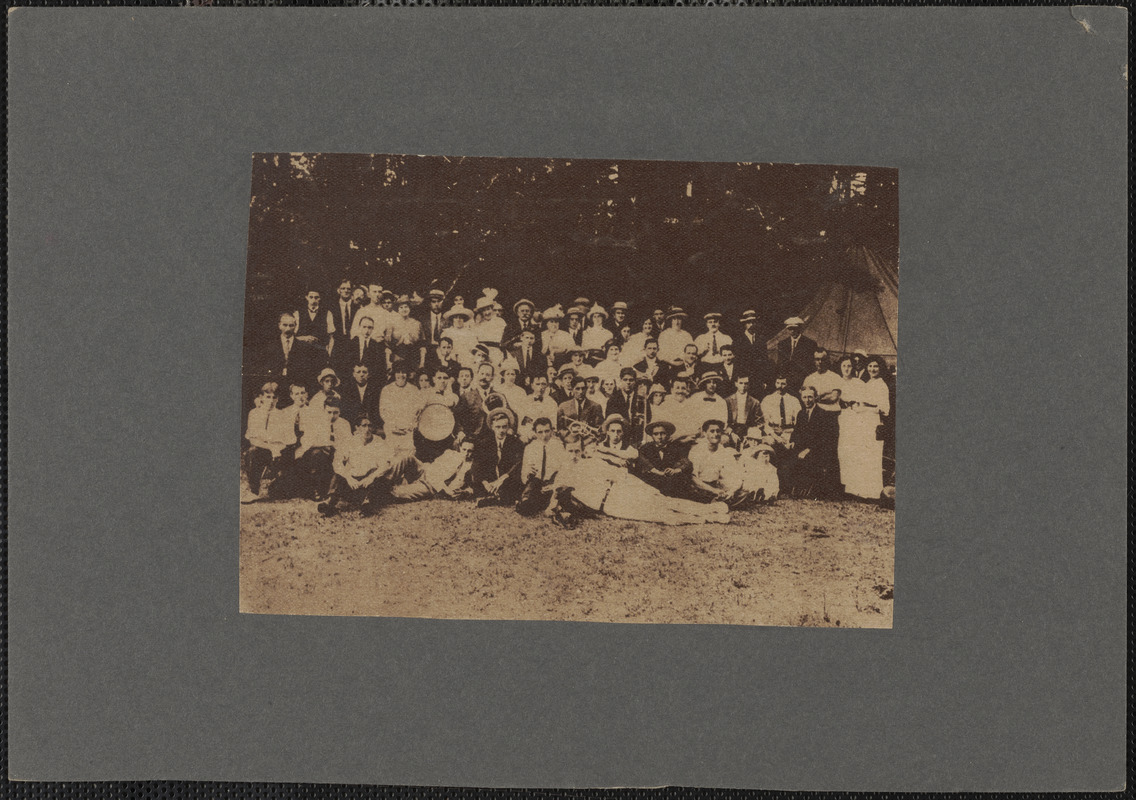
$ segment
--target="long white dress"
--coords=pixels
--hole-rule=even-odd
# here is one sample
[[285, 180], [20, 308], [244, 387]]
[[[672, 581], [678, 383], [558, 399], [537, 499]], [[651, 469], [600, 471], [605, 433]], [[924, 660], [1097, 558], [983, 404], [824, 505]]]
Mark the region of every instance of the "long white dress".
[[[882, 456], [884, 444], [876, 439], [876, 429], [882, 414], [890, 411], [886, 383], [878, 381], [879, 387], [864, 383], [854, 377], [841, 382], [841, 400], [846, 402], [857, 401], [860, 405], [842, 409], [839, 418], [838, 460], [841, 480], [847, 493], [860, 497], [873, 500], [879, 499], [883, 489]], [[879, 408], [862, 405], [864, 402], [876, 404]]]

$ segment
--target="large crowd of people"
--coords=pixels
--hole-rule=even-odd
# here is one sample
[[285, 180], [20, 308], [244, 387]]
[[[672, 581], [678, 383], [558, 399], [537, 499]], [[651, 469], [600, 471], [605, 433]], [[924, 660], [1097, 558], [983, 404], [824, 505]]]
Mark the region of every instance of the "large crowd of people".
[[690, 315], [680, 306], [634, 310], [618, 299], [606, 307], [584, 296], [541, 311], [524, 297], [510, 304], [508, 318], [495, 290], [487, 289], [471, 303], [433, 287], [424, 298], [343, 280], [329, 304], [318, 290], [308, 291], [298, 309], [284, 309], [244, 370], [260, 384], [248, 412], [242, 461], [247, 482], [242, 503], [267, 497], [311, 499], [324, 517], [356, 505], [368, 516], [388, 504], [442, 497], [513, 507], [520, 515], [546, 515], [566, 528], [595, 515], [673, 524], [728, 521], [732, 510], [786, 497], [879, 500], [884, 492], [884, 450], [894, 403], [894, 377], [883, 359], [863, 352], [829, 353], [803, 333], [804, 320], [791, 316], [773, 359], [756, 333], [758, 316], [747, 310], [725, 332], [721, 312], [701, 313], [697, 331], [688, 326]]

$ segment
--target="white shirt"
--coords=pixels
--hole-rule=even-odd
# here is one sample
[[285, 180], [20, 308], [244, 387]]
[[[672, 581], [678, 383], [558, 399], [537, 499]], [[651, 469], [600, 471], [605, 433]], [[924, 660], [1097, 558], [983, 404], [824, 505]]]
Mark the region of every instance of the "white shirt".
[[408, 383], [403, 388], [392, 382], [384, 387], [380, 395], [379, 413], [383, 420], [385, 429], [394, 429], [411, 430], [416, 426], [418, 414], [424, 404], [423, 394], [415, 387]]
[[424, 465], [422, 471], [421, 480], [435, 493], [442, 491], [445, 486], [460, 475], [464, 476], [472, 466], [472, 462], [464, 460], [460, 452], [453, 450], [446, 450], [433, 461]]
[[364, 318], [370, 318], [374, 324], [372, 339], [380, 339], [384, 337], [385, 332], [391, 323], [390, 316], [397, 316], [394, 312], [390, 312], [377, 305], [363, 307], [357, 310], [352, 325], [350, 336], [354, 338], [362, 336], [360, 324]]
[[704, 392], [697, 392], [686, 400], [684, 404], [690, 417], [691, 422], [696, 428], [701, 433], [702, 424], [711, 419], [719, 420], [724, 424], [728, 424], [728, 406], [724, 398], [715, 394], [712, 398]]
[[[552, 479], [561, 467], [566, 454], [562, 444], [555, 436], [547, 444], [536, 438], [528, 444], [525, 449], [522, 462], [521, 479], [523, 483], [534, 477], [547, 481]], [[544, 469], [543, 477], [541, 473], [542, 461]]]
[[254, 407], [249, 413], [245, 437], [256, 446], [269, 445], [269, 448], [282, 448], [296, 442], [295, 431], [296, 413], [294, 408], [274, 408]]
[[359, 479], [363, 477], [373, 470], [381, 475], [390, 468], [392, 461], [392, 452], [385, 441], [378, 437], [373, 437], [370, 443], [364, 443], [363, 437], [355, 437], [351, 445], [338, 450], [334, 469], [339, 474]]
[[655, 407], [651, 421], [669, 421], [676, 426], [675, 437], [694, 435], [700, 432], [700, 422], [696, 424], [692, 418], [692, 414], [689, 408], [691, 402], [689, 398], [684, 401], [679, 401], [672, 395], [666, 398], [663, 403]]
[[801, 405], [797, 398], [787, 393], [782, 395], [775, 391], [762, 399], [760, 405], [767, 428], [776, 425], [781, 425], [781, 401], [784, 400], [785, 416], [784, 426], [791, 427], [795, 425], [796, 418], [801, 409]]
[[673, 363], [681, 359], [685, 346], [695, 342], [690, 333], [684, 330], [675, 330], [671, 328], [667, 328], [658, 335], [659, 349], [658, 358], [664, 362]]
[[472, 350], [478, 343], [475, 333], [468, 328], [450, 327], [447, 331], [448, 336], [452, 339], [454, 347], [453, 356], [461, 366], [475, 368], [475, 363]]
[[602, 327], [589, 327], [585, 329], [582, 335], [581, 344], [582, 347], [589, 350], [603, 350], [607, 342], [613, 338], [612, 332], [606, 328]]
[[[722, 359], [720, 348], [726, 344], [732, 344], [733, 338], [719, 330], [713, 334], [709, 332], [702, 334], [695, 339], [695, 343], [701, 356], [701, 360], [705, 363], [721, 363]], [[714, 353], [715, 346], [720, 352]]]
[[704, 440], [700, 440], [691, 448], [688, 457], [693, 466], [693, 475], [700, 480], [712, 485], [722, 483], [731, 477], [736, 468], [738, 452], [733, 449], [720, 444], [716, 450], [711, 451], [708, 443]]
[[802, 381], [802, 387], [811, 386], [817, 391], [818, 399], [817, 406], [823, 410], [832, 411], [840, 411], [839, 402], [829, 403], [820, 402], [818, 397], [833, 390], [842, 390], [842, 399], [849, 399], [843, 396], [845, 387], [844, 379], [838, 374], [828, 369], [824, 373], [813, 372]]

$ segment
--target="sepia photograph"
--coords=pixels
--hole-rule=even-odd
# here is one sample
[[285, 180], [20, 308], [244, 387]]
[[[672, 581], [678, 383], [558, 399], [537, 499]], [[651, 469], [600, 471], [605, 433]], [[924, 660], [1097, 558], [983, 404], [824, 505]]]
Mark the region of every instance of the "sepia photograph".
[[241, 394], [239, 610], [246, 613], [526, 620], [891, 628], [894, 594], [899, 227], [898, 170], [878, 166], [511, 158], [320, 153], [257, 153], [252, 159]]

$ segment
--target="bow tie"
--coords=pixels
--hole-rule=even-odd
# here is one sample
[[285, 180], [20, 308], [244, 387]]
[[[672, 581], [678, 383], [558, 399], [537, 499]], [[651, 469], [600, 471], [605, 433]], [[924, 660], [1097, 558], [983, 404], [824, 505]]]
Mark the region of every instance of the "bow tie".
[[709, 402], [713, 402], [717, 399], [716, 395], [715, 397], [702, 397], [703, 401]]

